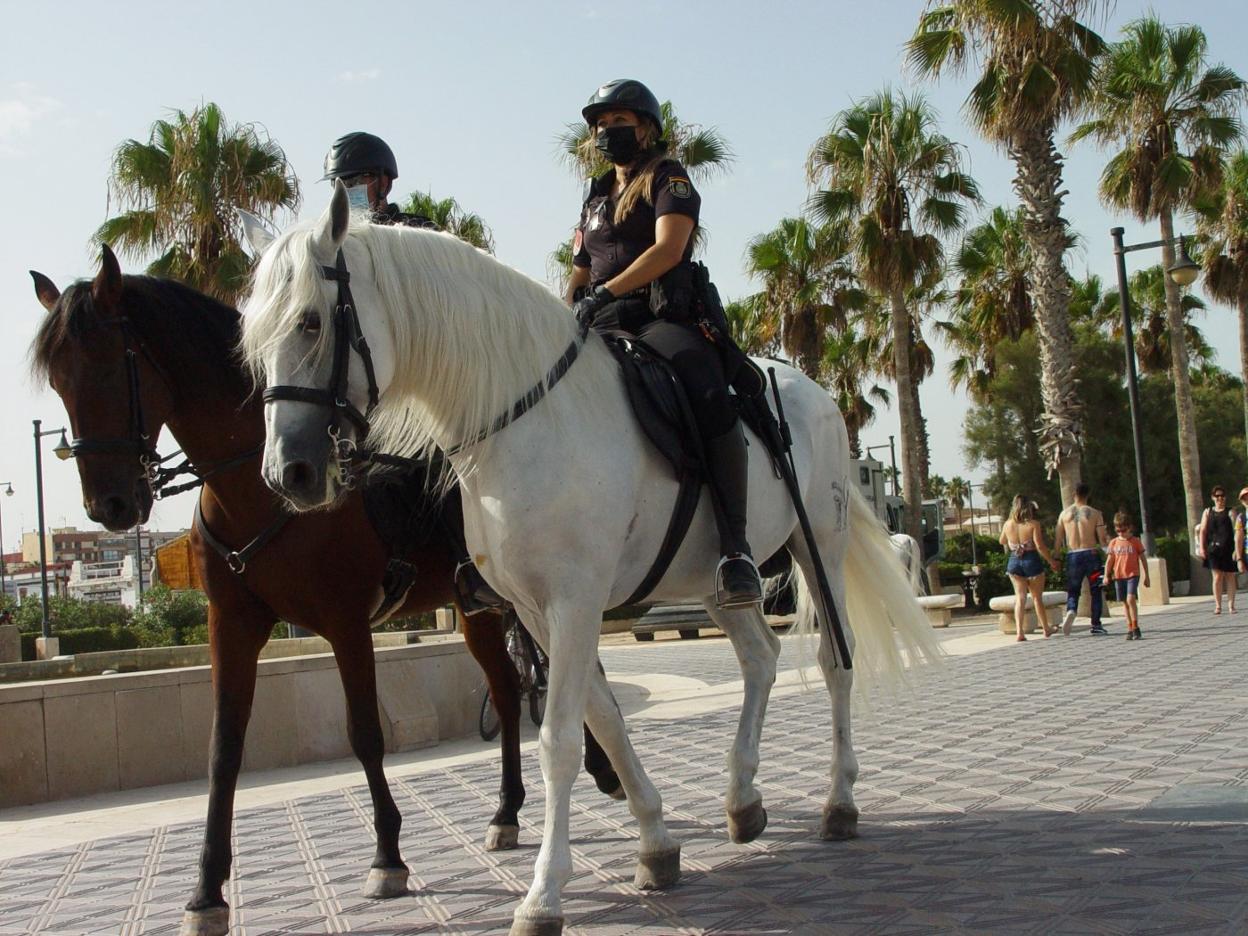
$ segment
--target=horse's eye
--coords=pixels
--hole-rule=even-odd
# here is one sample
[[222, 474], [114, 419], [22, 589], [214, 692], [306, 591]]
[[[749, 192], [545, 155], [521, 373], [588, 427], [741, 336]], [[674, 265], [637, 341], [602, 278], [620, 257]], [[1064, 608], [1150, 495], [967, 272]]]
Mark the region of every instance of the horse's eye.
[[308, 311], [303, 314], [300, 320], [299, 327], [302, 332], [314, 334], [320, 331], [321, 327], [321, 317], [319, 312], [313, 311]]

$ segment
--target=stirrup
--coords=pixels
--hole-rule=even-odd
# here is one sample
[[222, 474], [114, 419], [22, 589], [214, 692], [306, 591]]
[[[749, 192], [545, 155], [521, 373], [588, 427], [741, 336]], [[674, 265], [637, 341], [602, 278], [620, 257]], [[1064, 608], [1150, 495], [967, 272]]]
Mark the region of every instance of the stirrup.
[[467, 617], [488, 611], [496, 611], [504, 609], [508, 606], [506, 601], [493, 590], [483, 578], [470, 558], [465, 558], [458, 563], [454, 571], [453, 588], [462, 613]]
[[[760, 573], [752, 557], [745, 553], [733, 553], [723, 556], [716, 567], [715, 576], [715, 601], [717, 609], [726, 610], [747, 608], [761, 604], [763, 599]], [[749, 590], [739, 590], [728, 594], [724, 588], [724, 567], [728, 562], [746, 562], [753, 575], [753, 581], [748, 585]]]

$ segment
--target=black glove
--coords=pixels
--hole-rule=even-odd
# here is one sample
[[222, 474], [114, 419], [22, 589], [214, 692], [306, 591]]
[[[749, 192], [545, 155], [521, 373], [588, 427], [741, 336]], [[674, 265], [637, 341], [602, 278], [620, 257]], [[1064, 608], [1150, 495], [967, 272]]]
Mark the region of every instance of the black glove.
[[572, 305], [572, 310], [578, 322], [583, 330], [588, 330], [593, 324], [594, 318], [601, 309], [616, 298], [605, 285], [598, 285]]

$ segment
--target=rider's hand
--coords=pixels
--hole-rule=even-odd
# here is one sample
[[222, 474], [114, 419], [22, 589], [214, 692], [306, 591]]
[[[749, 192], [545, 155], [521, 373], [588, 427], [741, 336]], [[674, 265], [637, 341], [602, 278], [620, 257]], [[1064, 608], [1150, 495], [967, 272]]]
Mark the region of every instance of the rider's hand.
[[572, 310], [578, 322], [585, 329], [591, 327], [598, 312], [606, 305], [616, 298], [605, 285], [599, 285], [590, 291], [582, 298], [572, 305]]

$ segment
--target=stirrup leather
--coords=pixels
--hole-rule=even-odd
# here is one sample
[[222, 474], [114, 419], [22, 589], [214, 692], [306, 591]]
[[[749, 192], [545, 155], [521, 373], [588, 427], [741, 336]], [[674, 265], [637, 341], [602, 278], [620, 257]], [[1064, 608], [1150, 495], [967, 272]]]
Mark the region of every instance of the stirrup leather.
[[499, 610], [507, 607], [507, 602], [500, 596], [484, 581], [471, 558], [465, 558], [456, 565], [453, 578], [453, 587], [461, 609], [465, 616], [470, 617], [486, 611]]
[[[744, 553], [732, 553], [722, 557], [717, 565], [715, 573], [715, 599], [717, 608], [726, 610], [750, 607], [761, 603], [762, 599], [761, 575], [752, 557]], [[743, 594], [727, 598], [723, 595], [723, 569], [728, 562], [745, 561], [753, 572], [755, 589], [754, 594], [748, 596]]]

